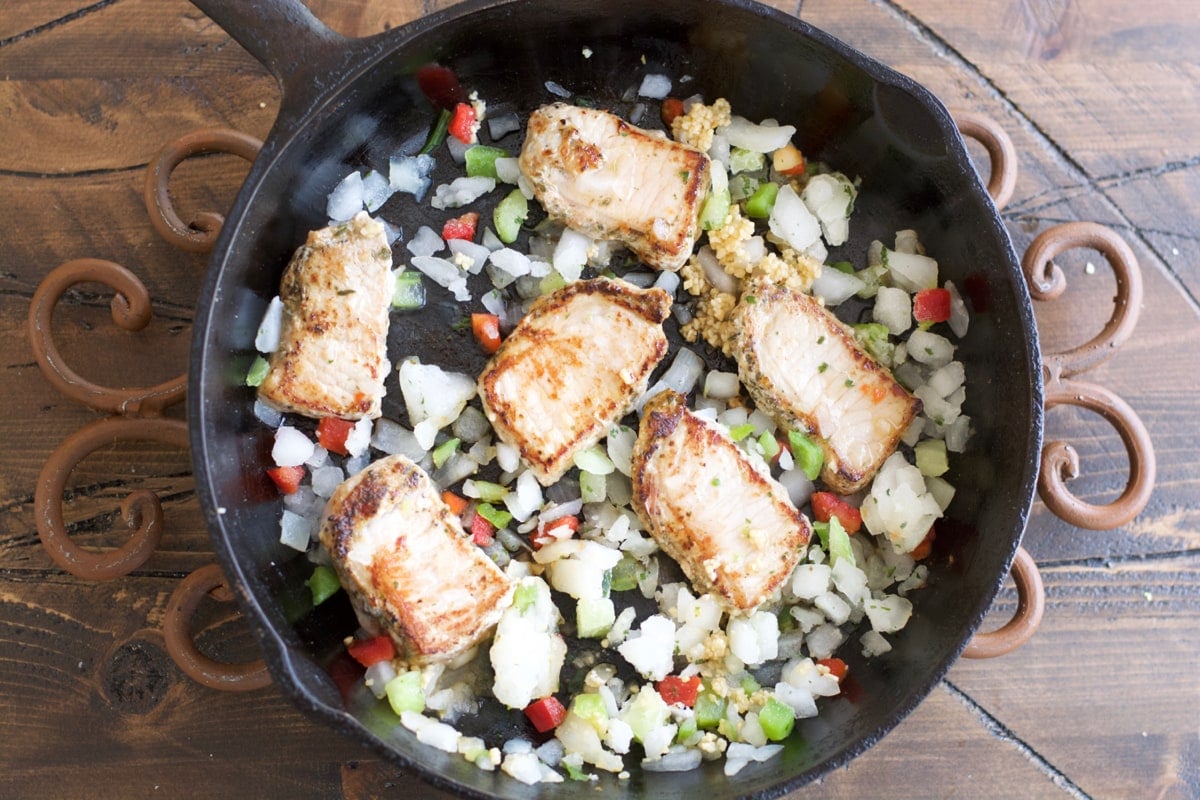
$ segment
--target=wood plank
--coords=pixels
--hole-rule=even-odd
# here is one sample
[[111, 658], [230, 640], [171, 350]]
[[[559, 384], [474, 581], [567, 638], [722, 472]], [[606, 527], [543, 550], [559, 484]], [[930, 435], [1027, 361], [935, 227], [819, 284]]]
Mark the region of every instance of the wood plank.
[[[991, 662], [960, 661], [947, 676], [950, 683], [972, 697], [1038, 754], [1061, 769], [1089, 797], [1194, 797], [1200, 795], [1200, 743], [1196, 737], [1196, 723], [1200, 716], [1200, 687], [1194, 668], [1200, 659], [1200, 631], [1194, 623], [1200, 610], [1200, 558], [1193, 556], [1119, 564], [1043, 568], [1049, 600], [1040, 632], [1017, 653]], [[1015, 600], [1009, 589], [993, 612], [1001, 620], [1012, 612]]]
[[[8, 576], [0, 580], [0, 642], [6, 657], [0, 661], [1, 710], [7, 725], [1, 750], [0, 795], [27, 798], [78, 797], [113, 798], [193, 796], [199, 785], [207, 798], [240, 798], [285, 793], [291, 796], [334, 796], [339, 789], [339, 762], [353, 760], [361, 751], [331, 731], [314, 726], [273, 689], [234, 695], [203, 689], [182, 675], [167, 656], [158, 627], [175, 581], [134, 577], [96, 585], [57, 576], [25, 581]], [[201, 640], [220, 640], [211, 651], [216, 657], [250, 657], [255, 651], [240, 622], [229, 621], [219, 605], [209, 621], [198, 624]], [[261, 746], [265, 720], [272, 732], [273, 746]]]
[[84, 0], [24, 0], [23, 2], [9, 4], [5, 9], [5, 13], [0, 19], [0, 42], [7, 42], [18, 37], [35, 35], [36, 31], [57, 24], [69, 24], [77, 16], [88, 13], [101, 3]]
[[943, 40], [952, 40], [957, 51], [982, 70], [987, 79], [1026, 112], [1044, 123], [1048, 134], [1094, 177], [1150, 167], [1196, 155], [1200, 120], [1200, 68], [1195, 58], [1200, 23], [1193, 5], [1184, 0], [1158, 3], [1148, 10], [1137, 4], [1107, 0], [1082, 5], [1068, 2], [996, 0], [970, 4], [948, 4], [930, 0], [899, 0], [898, 7]]

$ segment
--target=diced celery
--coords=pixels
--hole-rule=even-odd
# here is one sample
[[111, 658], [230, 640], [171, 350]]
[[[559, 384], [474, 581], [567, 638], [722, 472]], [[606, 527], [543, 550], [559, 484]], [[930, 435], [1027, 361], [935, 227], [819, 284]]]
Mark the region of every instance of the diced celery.
[[772, 696], [759, 712], [759, 723], [768, 739], [772, 741], [780, 741], [786, 738], [791, 732], [794, 726], [795, 714], [791, 707]]
[[730, 190], [726, 188], [722, 191], [714, 191], [709, 194], [702, 206], [699, 218], [700, 225], [703, 230], [713, 230], [722, 226], [727, 218], [732, 200]]
[[469, 484], [464, 484], [463, 491], [467, 496], [487, 502], [500, 502], [509, 494], [508, 488], [500, 484], [478, 480], [470, 480]]
[[493, 220], [498, 238], [505, 244], [510, 244], [516, 240], [521, 227], [528, 215], [528, 201], [519, 189], [514, 189], [497, 205], [493, 213]]
[[576, 781], [590, 781], [589, 776], [578, 766], [571, 762], [564, 759], [560, 764], [567, 771], [569, 779]]
[[814, 533], [816, 533], [821, 543], [822, 549], [828, 552], [829, 548], [829, 522], [812, 521], [811, 526]]
[[742, 690], [748, 695], [752, 695], [762, 687], [753, 676], [747, 674], [742, 679], [740, 683]]
[[930, 439], [919, 442], [914, 448], [916, 466], [923, 476], [930, 477], [939, 477], [947, 471], [949, 466], [946, 445], [944, 441], [939, 439]]
[[610, 591], [628, 591], [638, 587], [637, 576], [639, 569], [639, 565], [636, 559], [627, 554], [623, 554], [621, 560], [615, 565], [611, 571]]
[[760, 170], [765, 166], [764, 154], [737, 147], [732, 147], [730, 153], [729, 166], [731, 174], [737, 174], [741, 172], [752, 172]]
[[831, 566], [844, 557], [852, 566], [856, 563], [847, 533], [836, 516], [831, 516], [828, 525], [828, 549]]
[[758, 443], [764, 457], [768, 460], [772, 459], [780, 452], [780, 446], [774, 435], [769, 432], [765, 431], [758, 437]]
[[476, 513], [484, 518], [497, 529], [501, 529], [507, 527], [513, 520], [512, 514], [505, 510], [499, 509], [487, 502], [481, 502], [476, 508]]
[[552, 270], [549, 274], [542, 278], [539, 287], [540, 293], [544, 295], [556, 291], [566, 285], [566, 279], [556, 270]]
[[515, 588], [513, 596], [513, 605], [522, 615], [534, 605], [537, 599], [537, 591], [536, 584], [532, 583], [521, 583]]
[[603, 697], [595, 693], [579, 693], [571, 700], [570, 711], [598, 730], [602, 730], [609, 717]]
[[615, 466], [604, 450], [598, 445], [594, 445], [576, 452], [573, 457], [573, 463], [583, 472], [589, 472], [595, 475], [607, 475], [615, 471]]
[[857, 292], [858, 297], [864, 299], [869, 299], [876, 296], [884, 274], [888, 271], [885, 264], [873, 265], [854, 273], [858, 278], [864, 282], [864, 288]]
[[439, 468], [456, 452], [458, 447], [461, 442], [460, 438], [451, 438], [436, 447], [432, 452], [431, 456], [435, 467]]
[[828, 266], [845, 274], [854, 274], [854, 269], [852, 263], [848, 261], [831, 262]]
[[758, 219], [767, 219], [771, 214], [780, 188], [778, 184], [767, 182], [759, 186], [757, 190], [749, 197], [745, 204], [746, 215], [751, 218]]
[[420, 671], [408, 671], [400, 674], [388, 681], [385, 687], [386, 696], [393, 711], [398, 715], [406, 711], [422, 712], [425, 707], [425, 697], [422, 685], [422, 677]]
[[696, 724], [699, 729], [710, 730], [716, 727], [724, 717], [726, 706], [726, 700], [712, 692], [704, 689], [699, 693], [694, 707]]
[[605, 597], [590, 599], [582, 599], [577, 602], [576, 613], [577, 635], [581, 638], [599, 638], [608, 632], [615, 620], [615, 607], [612, 600]]
[[890, 365], [895, 352], [895, 344], [890, 340], [887, 326], [877, 322], [853, 324], [855, 336], [860, 345], [876, 360], [885, 365]]
[[740, 441], [755, 431], [755, 425], [751, 423], [745, 423], [731, 427], [730, 430], [730, 436], [735, 441]]
[[800, 431], [790, 430], [788, 434], [789, 444], [796, 464], [809, 480], [816, 480], [820, 473], [824, 459], [824, 454], [821, 448], [811, 437]]
[[579, 482], [582, 500], [585, 503], [604, 502], [607, 492], [607, 480], [605, 476], [585, 471], [580, 471]]
[[495, 163], [497, 158], [507, 157], [508, 153], [500, 148], [481, 145], [474, 145], [466, 150], [464, 155], [466, 174], [470, 177], [484, 177], [497, 178]]
[[675, 742], [681, 744], [685, 742], [697, 733], [698, 729], [695, 716], [685, 718], [679, 722]]
[[260, 385], [267, 375], [269, 370], [269, 362], [261, 356], [256, 356], [249, 369], [245, 381], [246, 386], [255, 387]]
[[654, 688], [648, 684], [643, 686], [636, 696], [621, 711], [621, 719], [629, 725], [633, 732], [635, 740], [642, 743], [655, 730], [665, 725], [670, 718], [670, 708]]
[[425, 288], [420, 272], [408, 270], [396, 273], [395, 284], [391, 304], [393, 308], [401, 310], [417, 310], [423, 308], [426, 302], [426, 295]]
[[332, 596], [341, 589], [340, 581], [335, 571], [327, 565], [318, 565], [306, 582], [311, 592], [313, 606], [319, 605]]

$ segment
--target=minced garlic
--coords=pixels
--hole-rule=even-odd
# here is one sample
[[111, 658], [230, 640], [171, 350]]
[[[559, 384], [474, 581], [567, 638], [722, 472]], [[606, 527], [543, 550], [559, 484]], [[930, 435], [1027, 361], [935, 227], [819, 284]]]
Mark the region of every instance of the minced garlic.
[[716, 128], [729, 125], [732, 119], [730, 102], [723, 98], [719, 98], [710, 105], [699, 103], [694, 104], [689, 111], [676, 117], [671, 124], [672, 137], [677, 141], [687, 144], [703, 152], [707, 152], [711, 146]]

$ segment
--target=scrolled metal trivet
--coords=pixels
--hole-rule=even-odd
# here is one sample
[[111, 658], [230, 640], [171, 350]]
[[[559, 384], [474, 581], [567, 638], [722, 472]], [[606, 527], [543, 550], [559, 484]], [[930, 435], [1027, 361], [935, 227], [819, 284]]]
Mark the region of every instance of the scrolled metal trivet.
[[[188, 434], [185, 422], [163, 416], [165, 411], [185, 398], [187, 372], [155, 386], [129, 389], [103, 386], [83, 378], [68, 365], [53, 341], [53, 315], [58, 302], [69, 289], [81, 283], [101, 283], [115, 292], [110, 304], [115, 325], [132, 333], [145, 329], [152, 317], [152, 304], [146, 287], [129, 269], [110, 261], [88, 258], [69, 261], [52, 270], [40, 284], [31, 302], [27, 331], [36, 362], [50, 384], [67, 397], [109, 416], [89, 422], [65, 439], [48, 458], [39, 475], [35, 495], [35, 520], [41, 543], [56, 565], [85, 580], [108, 580], [126, 575], [143, 565], [157, 547], [163, 534], [163, 514], [160, 500], [151, 490], [135, 490], [121, 503], [121, 517], [130, 534], [122, 546], [105, 552], [86, 549], [73, 542], [63, 517], [63, 499], [70, 473], [90, 454], [118, 442], [154, 441], [188, 449]], [[200, 213], [192, 224], [185, 224], [173, 210], [168, 191], [169, 174], [186, 158], [202, 153], [227, 152], [252, 161], [262, 144], [238, 131], [212, 129], [191, 133], [166, 145], [149, 166], [144, 195], [153, 225], [167, 241], [192, 253], [211, 250], [223, 219], [215, 213]], [[234, 600], [216, 563], [195, 571], [184, 579], [171, 598], [162, 624], [171, 657], [190, 678], [209, 687], [242, 692], [269, 685], [270, 678], [263, 660], [239, 664], [218, 663], [202, 655], [195, 646], [190, 629], [191, 618], [205, 595], [224, 603]]]

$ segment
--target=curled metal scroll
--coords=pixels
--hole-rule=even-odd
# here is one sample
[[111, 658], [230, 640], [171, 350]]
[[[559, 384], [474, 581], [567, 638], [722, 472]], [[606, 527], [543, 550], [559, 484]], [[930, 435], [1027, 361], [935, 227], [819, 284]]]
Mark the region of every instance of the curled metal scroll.
[[1103, 363], [1130, 337], [1140, 314], [1143, 293], [1140, 269], [1132, 250], [1118, 234], [1096, 223], [1075, 222], [1058, 225], [1043, 232], [1031, 243], [1021, 263], [1035, 300], [1053, 300], [1061, 296], [1066, 287], [1066, 277], [1053, 261], [1053, 257], [1073, 248], [1092, 248], [1102, 253], [1115, 274], [1117, 288], [1114, 311], [1103, 330], [1088, 342], [1061, 353], [1043, 354], [1047, 410], [1060, 405], [1073, 405], [1099, 413], [1117, 430], [1126, 449], [1130, 467], [1129, 479], [1121, 495], [1112, 503], [1101, 505], [1087, 503], [1073, 494], [1065, 483], [1081, 474], [1078, 455], [1069, 444], [1059, 441], [1048, 442], [1043, 448], [1038, 490], [1047, 507], [1066, 522], [1090, 530], [1107, 530], [1127, 524], [1144, 509], [1149, 500], [1156, 477], [1156, 460], [1150, 436], [1138, 415], [1125, 401], [1104, 387], [1067, 379]]
[[167, 407], [183, 399], [186, 382], [186, 373], [152, 388], [118, 389], [98, 385], [80, 376], [67, 365], [54, 343], [52, 329], [55, 308], [63, 294], [79, 283], [102, 283], [116, 291], [111, 303], [113, 321], [127, 331], [143, 330], [151, 319], [151, 302], [144, 284], [129, 270], [113, 262], [97, 259], [78, 259], [63, 264], [50, 272], [35, 291], [28, 318], [27, 331], [36, 362], [50, 383], [64, 395], [94, 409], [128, 416], [155, 415]]
[[92, 452], [119, 441], [157, 441], [183, 448], [188, 446], [186, 425], [181, 421], [161, 418], [143, 419], [108, 417], [85, 425], [58, 446], [41, 471], [35, 493], [35, 515], [39, 536], [45, 550], [60, 567], [77, 576], [89, 580], [107, 580], [122, 576], [143, 565], [156, 548], [162, 536], [163, 514], [158, 497], [149, 490], [138, 490], [130, 493], [121, 505], [122, 518], [129, 529], [129, 537], [124, 545], [114, 550], [99, 552], [85, 549], [76, 544], [69, 535], [62, 513], [63, 496], [68, 477], [77, 465]]
[[[1044, 585], [1035, 562], [1025, 549], [1018, 547], [1010, 573], [1018, 592], [1018, 607], [1012, 619], [996, 631], [976, 633], [963, 651], [963, 656], [969, 658], [992, 658], [1011, 652], [1030, 640], [1040, 624], [1045, 604]], [[968, 111], [954, 111], [953, 116], [960, 133], [981, 143], [988, 154], [990, 165], [987, 190], [998, 210], [1007, 204], [1015, 189], [1018, 167], [1015, 147], [1003, 127], [989, 117]]]
[[999, 123], [987, 116], [972, 112], [959, 110], [952, 113], [954, 120], [961, 134], [982, 144], [987, 152], [990, 163], [990, 172], [987, 184], [987, 190], [998, 210], [1004, 208], [1011, 198], [1015, 190], [1018, 168], [1016, 151], [1011, 139]]
[[[79, 403], [111, 415], [85, 425], [61, 443], [43, 466], [35, 494], [36, 525], [43, 547], [58, 567], [86, 580], [106, 580], [123, 576], [143, 565], [157, 547], [163, 534], [163, 511], [158, 497], [149, 490], [132, 491], [121, 504], [121, 518], [129, 530], [128, 540], [118, 548], [102, 551], [83, 548], [72, 540], [63, 516], [63, 500], [70, 474], [89, 454], [120, 441], [155, 441], [187, 449], [188, 437], [185, 422], [162, 417], [164, 410], [184, 399], [187, 373], [152, 387], [127, 389], [102, 386], [85, 379], [69, 367], [55, 345], [52, 330], [55, 308], [65, 292], [79, 283], [101, 283], [115, 291], [111, 304], [113, 322], [131, 333], [145, 329], [153, 315], [150, 298], [145, 286], [131, 271], [114, 262], [97, 259], [79, 259], [62, 264], [47, 275], [33, 296], [26, 330], [39, 368], [57, 390]], [[215, 129], [193, 132], [166, 145], [149, 167], [143, 191], [152, 224], [168, 242], [192, 253], [211, 250], [224, 219], [217, 213], [201, 212], [189, 226], [180, 219], [170, 200], [168, 184], [171, 173], [185, 158], [203, 153], [228, 152], [253, 161], [262, 145], [258, 140], [235, 131]], [[185, 578], [173, 596], [163, 625], [169, 652], [183, 671], [199, 683], [223, 690], [246, 691], [263, 687], [271, 682], [264, 663], [220, 664], [200, 654], [191, 639], [189, 622], [202, 598], [210, 592], [222, 602], [234, 599], [217, 565], [210, 565]]]
[[205, 253], [212, 250], [225, 218], [214, 212], [199, 212], [190, 223], [185, 223], [175, 210], [169, 194], [169, 181], [171, 173], [181, 163], [192, 156], [211, 153], [225, 153], [235, 155], [252, 162], [261, 150], [262, 142], [253, 137], [232, 129], [211, 128], [194, 131], [167, 144], [149, 165], [143, 189], [143, 196], [150, 219], [157, 232], [168, 242], [188, 252]]
[[239, 692], [256, 690], [270, 685], [271, 679], [264, 660], [232, 664], [218, 662], [201, 653], [196, 646], [190, 626], [191, 620], [204, 597], [208, 595], [221, 602], [230, 602], [235, 598], [219, 566], [214, 563], [198, 569], [185, 578], [175, 590], [168, 604], [163, 623], [163, 631], [168, 652], [177, 665], [194, 681], [213, 689]]
[[1033, 559], [1022, 546], [1016, 552], [1012, 567], [1011, 576], [1017, 588], [1018, 602], [1015, 614], [1007, 623], [997, 630], [976, 634], [967, 645], [962, 655], [968, 658], [992, 658], [1012, 652], [1030, 639], [1040, 624], [1045, 608], [1045, 593], [1040, 573]]

